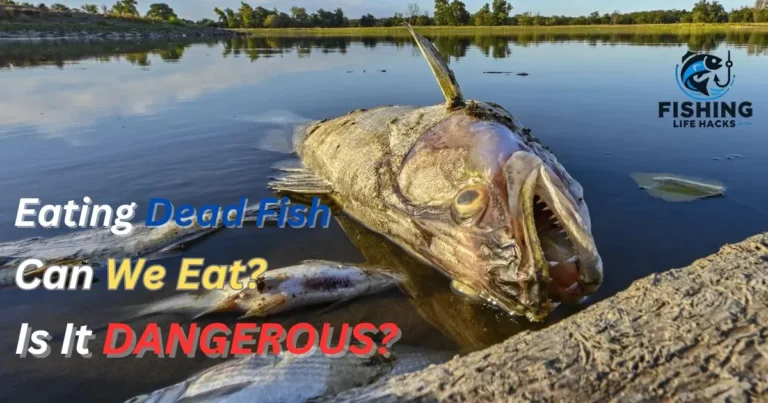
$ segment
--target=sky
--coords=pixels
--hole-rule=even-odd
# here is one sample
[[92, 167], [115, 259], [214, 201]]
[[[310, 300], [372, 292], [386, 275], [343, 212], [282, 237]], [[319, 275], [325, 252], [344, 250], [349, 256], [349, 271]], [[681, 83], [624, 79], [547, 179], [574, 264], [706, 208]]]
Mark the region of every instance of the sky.
[[[696, 0], [645, 0], [641, 2], [636, 0], [513, 0], [513, 14], [525, 12], [540, 13], [544, 15], [585, 15], [595, 11], [606, 13], [618, 10], [623, 12], [662, 9], [691, 9]], [[408, 3], [416, 3], [424, 10], [433, 11], [434, 4], [432, 0], [293, 0], [286, 1], [269, 0], [249, 0], [248, 3], [254, 7], [259, 6], [271, 9], [275, 7], [286, 12], [293, 6], [305, 7], [309, 12], [315, 12], [319, 7], [330, 11], [340, 6], [348, 17], [357, 18], [363, 14], [370, 13], [378, 17], [390, 16], [396, 12], [405, 13]], [[216, 19], [212, 9], [217, 6], [221, 8], [229, 7], [234, 9], [238, 7], [241, 0], [138, 0], [140, 10], [143, 14], [151, 3], [164, 2], [170, 5], [181, 18], [196, 20], [204, 18]], [[752, 3], [752, 0], [719, 0], [727, 10]], [[492, 0], [464, 0], [469, 12], [474, 12], [487, 2], [491, 4]], [[76, 7], [86, 3], [96, 3], [100, 5], [104, 0], [57, 0], [67, 6]], [[108, 0], [106, 5], [111, 5], [115, 0]]]

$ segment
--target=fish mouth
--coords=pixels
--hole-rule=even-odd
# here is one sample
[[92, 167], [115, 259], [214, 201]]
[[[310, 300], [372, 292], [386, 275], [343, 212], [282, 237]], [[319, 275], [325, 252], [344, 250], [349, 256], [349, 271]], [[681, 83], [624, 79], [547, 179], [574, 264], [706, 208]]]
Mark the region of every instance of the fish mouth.
[[534, 320], [540, 320], [551, 311], [553, 304], [558, 302], [575, 303], [598, 289], [603, 280], [602, 263], [589, 229], [588, 218], [583, 218], [582, 211], [586, 212], [586, 207], [580, 208], [561, 181], [536, 154], [521, 151], [513, 154], [505, 168], [508, 185], [509, 208], [511, 215], [519, 224], [515, 226], [516, 239], [521, 240], [521, 255], [520, 267], [516, 277], [520, 291], [515, 299], [525, 307], [525, 315]]
[[595, 292], [602, 282], [602, 263], [589, 230], [571, 197], [565, 194], [562, 182], [542, 164], [532, 171], [521, 196], [525, 236], [532, 263], [543, 273], [542, 278], [548, 281], [548, 297], [555, 301], [576, 302], [583, 296]]

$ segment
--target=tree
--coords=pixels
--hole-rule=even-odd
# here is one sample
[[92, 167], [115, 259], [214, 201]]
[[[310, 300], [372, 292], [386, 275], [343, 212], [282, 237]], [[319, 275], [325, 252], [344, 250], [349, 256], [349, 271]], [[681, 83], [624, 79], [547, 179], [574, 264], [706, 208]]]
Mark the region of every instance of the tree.
[[754, 12], [753, 8], [749, 7], [743, 7], [740, 9], [733, 9], [729, 14], [729, 22], [734, 23], [748, 23], [754, 21]]
[[238, 15], [241, 22], [242, 28], [256, 28], [256, 22], [254, 16], [254, 11], [252, 7], [248, 4], [244, 2], [241, 2], [241, 6], [238, 11]]
[[225, 10], [224, 11], [227, 17], [227, 21], [228, 25], [226, 25], [230, 28], [238, 28], [242, 27], [242, 25], [239, 16], [233, 10], [229, 8], [225, 8]]
[[763, 10], [768, 9], [768, 0], [756, 0], [755, 2], [754, 13], [754, 22], [760, 22], [763, 20], [761, 17], [763, 13]]
[[363, 27], [373, 27], [376, 23], [376, 19], [373, 15], [369, 13], [361, 17], [360, 22], [360, 26]]
[[287, 22], [283, 20], [283, 19], [280, 14], [270, 14], [265, 20], [263, 25], [267, 28], [283, 28]]
[[511, 4], [505, 0], [494, 0], [492, 7], [492, 13], [493, 25], [506, 25], [510, 14], [513, 8]]
[[139, 13], [137, 9], [137, 0], [118, 0], [115, 4], [110, 11], [110, 14], [122, 16], [139, 16]]
[[693, 17], [693, 22], [700, 23], [708, 23], [723, 22], [727, 21], [728, 17], [722, 5], [718, 1], [699, 0], [694, 6], [692, 11]]
[[491, 13], [490, 6], [487, 2], [478, 12], [474, 14], [473, 19], [473, 24], [477, 26], [487, 26], [495, 24], [495, 20]]
[[258, 27], [263, 27], [266, 20], [268, 16], [272, 14], [272, 12], [263, 7], [259, 6], [257, 6], [254, 10], [254, 17], [255, 25]]
[[450, 5], [450, 14], [451, 18], [448, 25], [460, 26], [458, 25], [466, 25], [469, 21], [470, 15], [466, 8], [465, 4], [459, 0], [453, 0]]
[[407, 9], [407, 13], [408, 19], [411, 24], [414, 24], [416, 20], [419, 16], [421, 11], [419, 5], [416, 3], [409, 3]]
[[530, 12], [526, 12], [517, 16], [518, 24], [521, 26], [529, 26], [533, 25], [533, 18]]
[[434, 15], [435, 25], [449, 25], [452, 17], [451, 12], [450, 6], [447, 0], [435, 0], [435, 6]]
[[223, 11], [217, 7], [214, 7], [214, 12], [218, 15], [219, 21], [222, 24], [227, 27], [229, 27], [229, 23], [227, 14]]
[[416, 19], [415, 25], [422, 26], [426, 26], [431, 25], [431, 20], [429, 15], [426, 11]]
[[290, 10], [293, 19], [298, 26], [307, 26], [311, 25], [309, 20], [309, 16], [307, 13], [305, 8], [301, 7], [292, 7]]
[[97, 5], [93, 4], [85, 4], [81, 6], [81, 8], [85, 13], [92, 14], [98, 14], [99, 12], [99, 8]]
[[68, 7], [60, 3], [56, 3], [50, 6], [50, 10], [54, 12], [69, 12], [70, 10]]
[[147, 18], [154, 18], [163, 20], [168, 21], [172, 18], [178, 18], [175, 12], [171, 7], [164, 3], [155, 3], [150, 5], [150, 7], [146, 15]]
[[347, 19], [344, 15], [343, 11], [341, 8], [337, 8], [334, 12], [333, 19], [333, 26], [336, 27], [343, 27], [347, 25]]
[[600, 24], [600, 15], [598, 11], [594, 11], [596, 12], [592, 12], [588, 17], [588, 21], [590, 25], [595, 25]]

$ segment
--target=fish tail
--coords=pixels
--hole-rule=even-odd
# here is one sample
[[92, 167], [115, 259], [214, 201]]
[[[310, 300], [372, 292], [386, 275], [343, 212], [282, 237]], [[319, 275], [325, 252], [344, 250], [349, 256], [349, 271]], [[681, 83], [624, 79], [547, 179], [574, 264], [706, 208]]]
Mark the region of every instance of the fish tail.
[[191, 319], [197, 319], [203, 316], [213, 313], [231, 311], [234, 307], [234, 298], [224, 295], [222, 291], [213, 290], [198, 294], [186, 293], [174, 296], [141, 306], [131, 317], [133, 320], [159, 314], [179, 314], [187, 316]]

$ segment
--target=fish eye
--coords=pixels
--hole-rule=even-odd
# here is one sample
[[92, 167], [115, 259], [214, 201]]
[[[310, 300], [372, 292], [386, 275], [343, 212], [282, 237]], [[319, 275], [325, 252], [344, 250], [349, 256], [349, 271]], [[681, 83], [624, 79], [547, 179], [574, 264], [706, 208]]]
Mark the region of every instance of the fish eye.
[[487, 189], [483, 186], [478, 184], [469, 186], [460, 191], [454, 200], [452, 209], [455, 219], [460, 222], [466, 222], [466, 220], [476, 217], [485, 210], [489, 199]]

